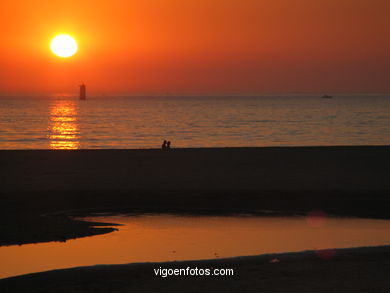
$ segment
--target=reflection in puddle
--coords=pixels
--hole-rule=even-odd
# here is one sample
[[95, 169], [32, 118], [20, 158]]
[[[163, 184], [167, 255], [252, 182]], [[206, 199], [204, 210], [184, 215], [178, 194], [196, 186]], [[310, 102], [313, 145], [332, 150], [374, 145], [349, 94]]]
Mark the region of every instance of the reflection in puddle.
[[50, 149], [77, 149], [80, 147], [79, 138], [79, 134], [77, 120], [77, 115], [76, 102], [71, 100], [55, 100], [52, 105], [50, 111], [50, 120], [49, 131]]
[[119, 231], [108, 234], [71, 240], [64, 243], [46, 243], [18, 246], [0, 247], [0, 277], [22, 274], [53, 269], [100, 264], [118, 264], [122, 263], [200, 259], [210, 259], [218, 257], [227, 257], [296, 251], [349, 247], [383, 245], [390, 244], [390, 221], [383, 220], [328, 218], [323, 219], [314, 226], [312, 218], [294, 217], [186, 217], [167, 215], [144, 215], [131, 217], [110, 217], [88, 218], [97, 221], [120, 223], [125, 225], [118, 227]]

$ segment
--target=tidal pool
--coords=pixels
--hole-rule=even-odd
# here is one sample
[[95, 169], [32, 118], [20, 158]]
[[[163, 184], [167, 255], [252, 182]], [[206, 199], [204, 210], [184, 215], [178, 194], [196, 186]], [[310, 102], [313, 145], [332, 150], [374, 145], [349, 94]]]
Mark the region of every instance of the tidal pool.
[[228, 217], [153, 215], [125, 216], [107, 216], [87, 218], [92, 221], [117, 223], [123, 225], [118, 227], [118, 231], [107, 234], [76, 239], [65, 242], [56, 242], [0, 247], [0, 278], [48, 270], [100, 264], [118, 264], [140, 262], [150, 262], [222, 258], [238, 256], [336, 248], [386, 245], [390, 244], [390, 220], [383, 220], [348, 218], [331, 218], [315, 213], [307, 217]]

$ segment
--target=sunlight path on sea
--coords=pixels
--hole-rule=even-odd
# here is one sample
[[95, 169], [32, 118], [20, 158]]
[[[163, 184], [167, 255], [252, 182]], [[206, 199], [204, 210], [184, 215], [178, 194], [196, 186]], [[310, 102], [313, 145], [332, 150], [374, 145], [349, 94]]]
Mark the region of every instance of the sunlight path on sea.
[[76, 101], [72, 100], [55, 100], [50, 107], [50, 120], [48, 132], [48, 136], [50, 143], [49, 149], [78, 149], [80, 145], [79, 138], [79, 132], [78, 127]]

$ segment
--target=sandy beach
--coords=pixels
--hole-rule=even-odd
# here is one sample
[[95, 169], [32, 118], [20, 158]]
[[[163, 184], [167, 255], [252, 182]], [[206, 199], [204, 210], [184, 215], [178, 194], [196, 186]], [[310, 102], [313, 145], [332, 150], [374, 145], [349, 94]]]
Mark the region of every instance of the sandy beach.
[[[95, 150], [61, 151], [38, 150], [24, 151], [0, 151], [1, 175], [1, 216], [2, 226], [0, 244], [5, 245], [64, 240], [110, 232], [114, 229], [74, 219], [73, 216], [86, 216], [100, 212], [123, 213], [155, 213], [200, 214], [218, 215], [247, 213], [262, 215], [304, 215], [314, 210], [330, 215], [363, 217], [388, 219], [390, 183], [390, 147], [361, 147], [232, 148], [212, 149], [132, 150]], [[1, 292], [48, 292], [149, 292], [157, 290], [161, 292], [171, 292], [189, 284], [194, 288], [215, 291], [222, 288], [227, 292], [285, 292], [330, 292], [384, 292], [389, 286], [386, 274], [390, 258], [389, 247], [338, 250], [331, 259], [323, 259], [314, 252], [288, 254], [273, 256], [259, 256], [219, 260], [87, 267], [41, 273], [0, 280]], [[204, 267], [232, 267], [236, 271], [234, 277], [210, 278], [161, 278], [154, 275], [153, 270], [156, 266], [179, 267], [193, 266]], [[270, 263], [276, 257], [280, 262]]]
[[173, 149], [168, 151], [158, 150], [87, 150], [68, 151], [30, 150], [0, 151], [2, 186], [2, 192], [8, 194], [15, 193], [22, 194], [38, 192], [42, 193], [57, 192], [107, 192], [122, 191], [130, 193], [183, 192], [187, 191], [212, 193], [217, 192], [253, 192], [280, 191], [293, 192], [300, 191], [321, 192], [360, 191], [379, 192], [390, 189], [390, 183], [387, 179], [390, 171], [389, 165], [390, 157], [389, 153], [390, 147], [384, 146], [369, 147], [369, 146], [349, 147], [313, 147], [235, 148]]
[[[330, 258], [321, 258], [317, 252], [310, 252], [244, 257], [216, 260], [161, 263], [150, 263], [85, 267], [63, 270], [58, 270], [5, 279], [0, 280], [0, 292], [169, 292], [175, 291], [182, 292], [251, 292], [298, 292], [302, 293], [321, 292], [387, 292], [390, 285], [388, 274], [390, 267], [390, 247], [384, 247], [369, 248], [340, 249], [333, 251]], [[172, 276], [164, 278], [155, 275], [154, 270], [160, 268], [188, 268], [230, 268], [234, 270], [233, 276]]]
[[390, 146], [363, 146], [357, 147], [224, 148], [204, 149], [140, 150], [89, 150], [67, 151], [34, 150], [0, 151], [1, 176], [1, 218], [4, 225], [0, 244], [5, 245], [47, 241], [51, 239], [59, 241], [77, 237], [110, 232], [105, 228], [92, 228], [86, 223], [76, 222], [66, 216], [72, 215], [83, 216], [98, 212], [142, 213], [147, 212], [195, 214], [224, 214], [247, 213], [255, 214], [304, 215], [313, 210], [319, 210], [330, 215], [378, 218], [389, 218], [390, 195]]

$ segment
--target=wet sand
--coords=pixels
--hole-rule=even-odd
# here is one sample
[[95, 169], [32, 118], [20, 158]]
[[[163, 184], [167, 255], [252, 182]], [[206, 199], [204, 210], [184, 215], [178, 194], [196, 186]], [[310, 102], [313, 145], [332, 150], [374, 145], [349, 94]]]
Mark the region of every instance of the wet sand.
[[52, 240], [61, 241], [71, 238], [109, 232], [104, 228], [100, 229], [73, 222], [69, 215], [83, 216], [98, 212], [142, 213], [147, 212], [194, 214], [209, 214], [213, 215], [243, 213], [284, 215], [305, 214], [316, 209], [331, 215], [379, 218], [390, 218], [390, 146], [363, 146], [356, 147], [223, 148], [155, 150], [95, 150], [61, 151], [40, 150], [0, 151], [0, 176], [1, 180], [0, 199], [0, 220], [4, 225], [1, 232], [0, 245], [38, 242]]
[[[39, 273], [4, 279], [0, 280], [0, 292], [170, 292], [282, 292], [317, 293], [340, 292], [346, 293], [353, 292], [387, 292], [390, 287], [390, 280], [387, 275], [390, 268], [390, 247], [385, 247], [342, 249], [323, 253], [321, 258], [319, 252], [311, 252], [256, 256], [216, 260], [161, 263], [149, 263], [85, 267]], [[227, 268], [234, 269], [234, 276], [175, 276], [164, 278], [155, 275], [154, 270], [160, 267], [165, 268]], [[279, 262], [271, 263], [274, 258]]]

